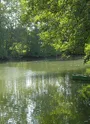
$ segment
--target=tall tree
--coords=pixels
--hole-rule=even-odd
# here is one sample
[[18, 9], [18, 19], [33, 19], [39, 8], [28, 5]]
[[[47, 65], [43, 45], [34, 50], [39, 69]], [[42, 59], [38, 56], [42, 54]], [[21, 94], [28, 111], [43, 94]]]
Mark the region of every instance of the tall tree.
[[2, 58], [6, 56], [7, 54], [7, 52], [4, 47], [5, 47], [5, 39], [4, 41], [5, 35], [5, 29], [6, 19], [5, 14], [6, 10], [3, 3], [1, 1], [0, 4], [0, 58]]
[[83, 1], [77, 0], [54, 0], [56, 1], [50, 0], [33, 0], [21, 0], [22, 2], [22, 10], [23, 14], [22, 19], [23, 20], [27, 23], [29, 21], [34, 22], [38, 27], [41, 31], [40, 35], [41, 39], [45, 41], [45, 43], [49, 43], [55, 46], [56, 49], [61, 49], [62, 51], [66, 51], [66, 53], [71, 54], [83, 54], [84, 52], [85, 42], [86, 44], [89, 40], [90, 28], [89, 30], [90, 18], [90, 4], [89, 0], [81, 0]]

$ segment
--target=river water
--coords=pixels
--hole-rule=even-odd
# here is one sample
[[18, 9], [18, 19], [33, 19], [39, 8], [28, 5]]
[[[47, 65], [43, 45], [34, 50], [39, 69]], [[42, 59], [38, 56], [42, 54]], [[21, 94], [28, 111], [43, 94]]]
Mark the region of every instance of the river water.
[[83, 60], [74, 60], [72, 61], [42, 61], [20, 62], [13, 62], [1, 63], [0, 66], [0, 124], [90, 124], [90, 87], [89, 82], [81, 81], [75, 81], [71, 80], [72, 74], [90, 74], [90, 65], [83, 65]]

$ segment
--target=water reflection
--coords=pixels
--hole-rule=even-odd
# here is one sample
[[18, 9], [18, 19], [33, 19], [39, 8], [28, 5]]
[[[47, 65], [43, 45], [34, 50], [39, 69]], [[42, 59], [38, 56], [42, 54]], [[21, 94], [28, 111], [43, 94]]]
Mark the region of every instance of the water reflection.
[[[15, 80], [3, 80], [0, 82], [3, 90], [4, 89], [5, 89], [5, 93], [4, 91], [0, 92], [0, 109], [1, 123], [14, 124], [23, 124], [21, 123], [28, 124], [33, 124], [44, 123], [43, 121], [47, 122], [46, 121], [46, 119], [53, 118], [51, 122], [52, 123], [56, 122], [55, 121], [56, 115], [59, 120], [57, 118], [56, 120], [58, 121], [62, 118], [61, 117], [59, 118], [60, 114], [62, 113], [63, 115], [66, 114], [68, 115], [69, 113], [65, 111], [69, 109], [70, 104], [69, 106], [68, 100], [66, 103], [66, 99], [63, 97], [65, 92], [65, 84], [63, 85], [63, 81], [65, 80], [65, 83], [70, 79], [67, 76], [63, 78], [62, 76], [59, 76], [59, 74], [53, 75], [54, 74], [45, 75], [41, 74], [43, 75], [27, 75], [24, 77]], [[68, 88], [68, 92], [66, 89], [66, 94], [68, 94], [69, 88]], [[60, 109], [62, 109], [60, 113], [59, 114]], [[63, 122], [65, 120], [64, 118]], [[48, 123], [49, 120], [47, 120]], [[68, 87], [68, 83], [67, 86]], [[54, 117], [55, 114], [55, 118]], [[63, 110], [64, 109], [66, 110]], [[46, 118], [47, 117], [49, 118]]]
[[80, 119], [81, 117], [81, 121], [82, 119], [84, 123], [89, 124], [90, 122], [90, 84], [85, 85], [87, 86], [82, 86], [82, 88], [78, 91], [79, 95], [78, 99], [79, 97], [79, 100], [77, 100], [78, 106], [77, 106], [79, 117]]
[[[89, 84], [78, 82], [72, 81], [70, 77], [71, 77], [72, 71], [65, 72], [61, 73], [57, 72], [53, 73], [39, 73], [33, 72], [30, 70], [24, 71], [26, 70], [19, 69], [17, 68], [12, 71], [9, 72], [7, 70], [3, 70], [5, 73], [8, 72], [7, 74], [9, 74], [3, 77], [5, 78], [0, 77], [0, 124], [86, 124], [84, 123], [89, 124], [90, 122], [90, 102], [89, 100], [90, 90], [87, 90], [86, 86]], [[87, 99], [83, 98], [83, 91], [85, 96], [86, 93], [86, 98]], [[17, 72], [17, 74], [15, 77], [15, 72]], [[9, 76], [6, 79], [5, 77]], [[13, 68], [9, 69], [12, 70], [12, 69]]]

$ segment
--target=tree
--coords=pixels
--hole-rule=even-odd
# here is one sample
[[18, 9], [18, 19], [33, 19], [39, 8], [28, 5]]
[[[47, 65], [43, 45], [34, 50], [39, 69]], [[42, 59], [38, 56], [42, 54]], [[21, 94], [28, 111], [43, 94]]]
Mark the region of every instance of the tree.
[[4, 58], [2, 57], [6, 56], [7, 52], [4, 48], [5, 46], [5, 42], [4, 38], [5, 34], [4, 35], [5, 29], [5, 19], [6, 21], [5, 14], [5, 9], [4, 4], [0, 2], [0, 58]]
[[[15, 14], [17, 13], [16, 9], [18, 8], [17, 5], [18, 1], [16, 4], [16, 1], [5, 0], [4, 2], [4, 0], [0, 2], [0, 58], [8, 58], [9, 54], [9, 48], [11, 47], [12, 43], [12, 34], [13, 30], [19, 21], [17, 20], [18, 21], [14, 21], [16, 20], [16, 16]], [[17, 17], [19, 20], [18, 16]]]
[[90, 28], [89, 29], [90, 21], [90, 5], [89, 7], [90, 2], [87, 0], [81, 0], [83, 1], [77, 0], [67, 0], [69, 1], [61, 0], [55, 0], [57, 1], [49, 0], [45, 0], [41, 1], [33, 0], [28, 1], [26, 0], [22, 0], [21, 4], [22, 6], [22, 13], [23, 11], [22, 17], [21, 19], [26, 23], [28, 23], [30, 21], [36, 24], [39, 29], [41, 30], [40, 34], [40, 38], [45, 41], [45, 44], [48, 43], [54, 46], [56, 48], [54, 49], [59, 49], [67, 54], [84, 54], [85, 42], [86, 44], [89, 40]]

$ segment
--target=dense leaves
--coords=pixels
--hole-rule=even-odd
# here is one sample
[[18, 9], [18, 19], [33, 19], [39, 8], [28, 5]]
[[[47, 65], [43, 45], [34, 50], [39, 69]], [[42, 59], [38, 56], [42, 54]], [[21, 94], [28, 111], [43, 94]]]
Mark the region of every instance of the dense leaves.
[[55, 48], [56, 49], [61, 49], [61, 51], [64, 51], [69, 54], [83, 54], [84, 52], [85, 43], [89, 42], [90, 26], [89, 27], [90, 23], [90, 2], [87, 0], [81, 0], [83, 1], [77, 0], [67, 0], [69, 1], [63, 0], [55, 0], [57, 1], [49, 0], [38, 1], [36, 0], [32, 0], [26, 1], [28, 0], [22, 0], [22, 4], [24, 3], [23, 7], [24, 15], [22, 16], [22, 20], [26, 21], [34, 21], [35, 25], [36, 23], [37, 25], [41, 31], [40, 34], [40, 38], [45, 41], [45, 45], [47, 43], [52, 44]]
[[90, 4], [89, 0], [81, 0], [83, 1], [77, 0], [54, 0], [56, 1], [50, 0], [18, 0], [20, 1], [12, 0], [3, 0], [0, 4], [0, 58], [16, 57], [27, 56], [41, 57], [63, 55], [84, 55], [84, 51], [86, 53], [86, 57], [88, 53], [86, 51], [87, 47], [89, 52], [89, 47], [90, 33]]

